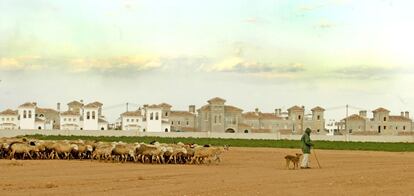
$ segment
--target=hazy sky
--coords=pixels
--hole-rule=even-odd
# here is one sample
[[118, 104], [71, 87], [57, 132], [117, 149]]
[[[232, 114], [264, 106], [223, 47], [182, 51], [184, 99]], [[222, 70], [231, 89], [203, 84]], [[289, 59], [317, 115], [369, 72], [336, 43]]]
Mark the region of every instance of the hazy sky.
[[[209, 98], [217, 96], [227, 99], [228, 103], [250, 111], [257, 107], [264, 111], [270, 112], [277, 108], [286, 109], [293, 105], [304, 105], [309, 109], [317, 105], [327, 108], [327, 118], [339, 118], [344, 116], [345, 109], [329, 109], [348, 104], [370, 111], [381, 105], [398, 115], [402, 109], [414, 112], [414, 11], [414, 0], [267, 0], [255, 1], [230, 0], [204, 1], [190, 0], [140, 1], [124, 0], [114, 1], [70, 0], [65, 1], [49, 0], [1, 0], [0, 6], [0, 110], [15, 108], [25, 101], [37, 101], [42, 107], [55, 107], [56, 102], [66, 103], [72, 100], [101, 101], [107, 108], [103, 111], [112, 121], [126, 108], [120, 105], [127, 102], [138, 104], [168, 102], [176, 109], [186, 110], [188, 104], [204, 105]], [[358, 111], [352, 108], [351, 113]]]

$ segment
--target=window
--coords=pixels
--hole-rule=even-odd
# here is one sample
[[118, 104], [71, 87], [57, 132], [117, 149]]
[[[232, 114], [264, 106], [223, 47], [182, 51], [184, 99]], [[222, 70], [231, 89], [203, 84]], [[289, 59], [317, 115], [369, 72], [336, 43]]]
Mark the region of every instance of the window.
[[167, 117], [168, 116], [168, 112], [165, 112], [165, 116]]
[[301, 120], [301, 115], [299, 115], [298, 118], [298, 120]]
[[129, 119], [126, 119], [126, 122], [129, 122]]
[[167, 129], [166, 127], [165, 132], [168, 132], [168, 128]]
[[188, 126], [189, 125], [189, 121], [186, 121], [186, 125]]
[[396, 130], [398, 130], [398, 126], [396, 126]]
[[317, 129], [318, 134], [320, 131], [320, 129]]
[[62, 120], [67, 121], [67, 119], [65, 118]]
[[173, 123], [175, 122], [171, 121], [171, 125], [175, 124]]
[[27, 118], [27, 111], [25, 109], [23, 112], [23, 118]]
[[11, 121], [14, 121], [14, 118], [11, 118]]
[[320, 120], [320, 115], [318, 115], [317, 118], [317, 120]]
[[41, 130], [43, 128], [40, 126], [39, 125], [38, 130]]
[[219, 123], [222, 123], [222, 119], [220, 114], [219, 117]]
[[214, 123], [217, 123], [217, 116], [214, 116]]
[[182, 122], [178, 121], [178, 125], [182, 124], [180, 123]]
[[244, 130], [244, 133], [248, 133], [248, 130]]
[[30, 109], [28, 113], [28, 118], [32, 118], [32, 111]]
[[9, 121], [11, 119], [7, 118], [6, 117], [6, 121]]
[[74, 123], [76, 120], [76, 118], [73, 118]]
[[3, 121], [6, 119], [2, 118], [2, 122]]
[[386, 130], [386, 126], [384, 126], [383, 129]]
[[150, 120], [153, 120], [153, 113], [150, 113]]
[[87, 115], [87, 117], [85, 118], [90, 119], [90, 112], [88, 110]]
[[407, 127], [403, 126], [403, 130], [406, 130], [406, 128]]
[[95, 119], [95, 111], [92, 111], [92, 119]]
[[386, 119], [388, 118], [384, 117], [384, 121], [388, 120]]
[[160, 113], [156, 112], [155, 120], [159, 120], [159, 114]]
[[104, 130], [104, 127], [101, 127], [101, 130]]
[[68, 120], [70, 123], [72, 119], [70, 118], [68, 118]]
[[39, 117], [44, 117], [44, 115], [42, 114], [40, 114]]

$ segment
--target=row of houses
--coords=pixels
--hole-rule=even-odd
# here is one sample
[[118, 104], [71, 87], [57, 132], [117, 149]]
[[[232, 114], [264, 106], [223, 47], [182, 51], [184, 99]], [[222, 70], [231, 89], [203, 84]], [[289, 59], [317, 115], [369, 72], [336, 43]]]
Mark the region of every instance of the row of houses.
[[73, 101], [67, 104], [67, 110], [62, 112], [59, 102], [56, 109], [38, 107], [36, 103], [24, 103], [15, 110], [8, 109], [0, 113], [0, 129], [50, 129], [73, 130], [103, 130], [112, 129], [130, 131], [153, 132], [216, 132], [239, 133], [270, 133], [293, 134], [302, 134], [306, 128], [310, 128], [315, 134], [339, 133], [367, 134], [371, 133], [378, 134], [393, 134], [401, 132], [411, 132], [414, 126], [408, 112], [404, 112], [397, 116], [390, 115], [390, 111], [382, 108], [373, 111], [373, 118], [369, 118], [366, 111], [362, 111], [358, 114], [351, 115], [339, 122], [331, 121], [325, 122], [325, 109], [318, 106], [306, 111], [304, 106], [293, 106], [284, 111], [280, 107], [270, 113], [262, 112], [258, 109], [246, 112], [235, 106], [227, 105], [225, 99], [216, 97], [211, 99], [204, 105], [197, 109], [195, 105], [190, 105], [186, 111], [172, 109], [172, 106], [166, 103], [156, 104], [146, 104], [134, 110], [122, 113], [115, 123], [109, 124], [102, 112], [103, 104], [99, 102], [85, 104], [81, 101]]

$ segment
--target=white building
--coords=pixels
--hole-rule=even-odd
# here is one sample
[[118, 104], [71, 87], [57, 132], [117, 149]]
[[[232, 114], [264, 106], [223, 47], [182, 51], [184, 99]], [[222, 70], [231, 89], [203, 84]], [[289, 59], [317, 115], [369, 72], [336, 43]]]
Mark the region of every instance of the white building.
[[121, 114], [121, 122], [122, 130], [133, 130], [142, 131], [143, 123], [143, 117], [140, 110], [135, 111], [125, 112]]
[[35, 113], [36, 103], [32, 103], [28, 102], [23, 104], [18, 107], [19, 123], [19, 129], [36, 129], [35, 118]]
[[63, 130], [79, 130], [83, 129], [82, 124], [81, 117], [79, 113], [71, 110], [63, 112], [60, 115], [60, 129]]
[[95, 102], [84, 105], [82, 102], [74, 101], [68, 103], [68, 111], [62, 112], [60, 115], [60, 125], [61, 123], [60, 129], [65, 130], [108, 130], [108, 123], [105, 118], [102, 114], [102, 108], [103, 104], [99, 102]]
[[18, 113], [17, 111], [9, 109], [6, 110], [1, 112], [0, 113], [0, 129], [10, 130], [14, 130], [18, 129], [19, 126]]

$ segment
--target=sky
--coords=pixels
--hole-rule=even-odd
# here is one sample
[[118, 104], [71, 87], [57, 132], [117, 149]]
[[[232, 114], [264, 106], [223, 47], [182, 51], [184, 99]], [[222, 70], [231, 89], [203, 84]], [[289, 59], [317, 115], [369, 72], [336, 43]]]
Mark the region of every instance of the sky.
[[381, 106], [390, 109], [392, 114], [398, 115], [402, 111], [414, 111], [414, 93], [412, 86], [414, 82], [414, 15], [414, 0], [266, 0], [257, 1], [243, 0], [210, 0], [206, 1], [184, 0], [115, 0], [109, 1], [95, 0], [1, 0], [0, 5], [0, 110], [15, 108], [26, 101], [36, 101], [39, 106], [55, 108], [58, 101], [64, 105], [72, 100], [97, 101], [104, 103], [104, 114], [113, 121], [126, 109], [125, 103], [130, 102], [130, 110], [142, 104], [168, 102], [176, 110], [187, 110], [189, 104], [195, 104], [199, 109], [208, 99], [218, 96], [227, 100], [227, 104], [239, 107], [246, 111], [251, 111], [257, 108], [265, 112], [272, 112], [277, 108], [286, 109], [294, 105], [303, 105], [309, 110], [317, 105], [327, 109], [326, 118], [340, 119], [345, 117], [345, 105], [350, 104], [350, 115], [361, 109], [371, 111]]

